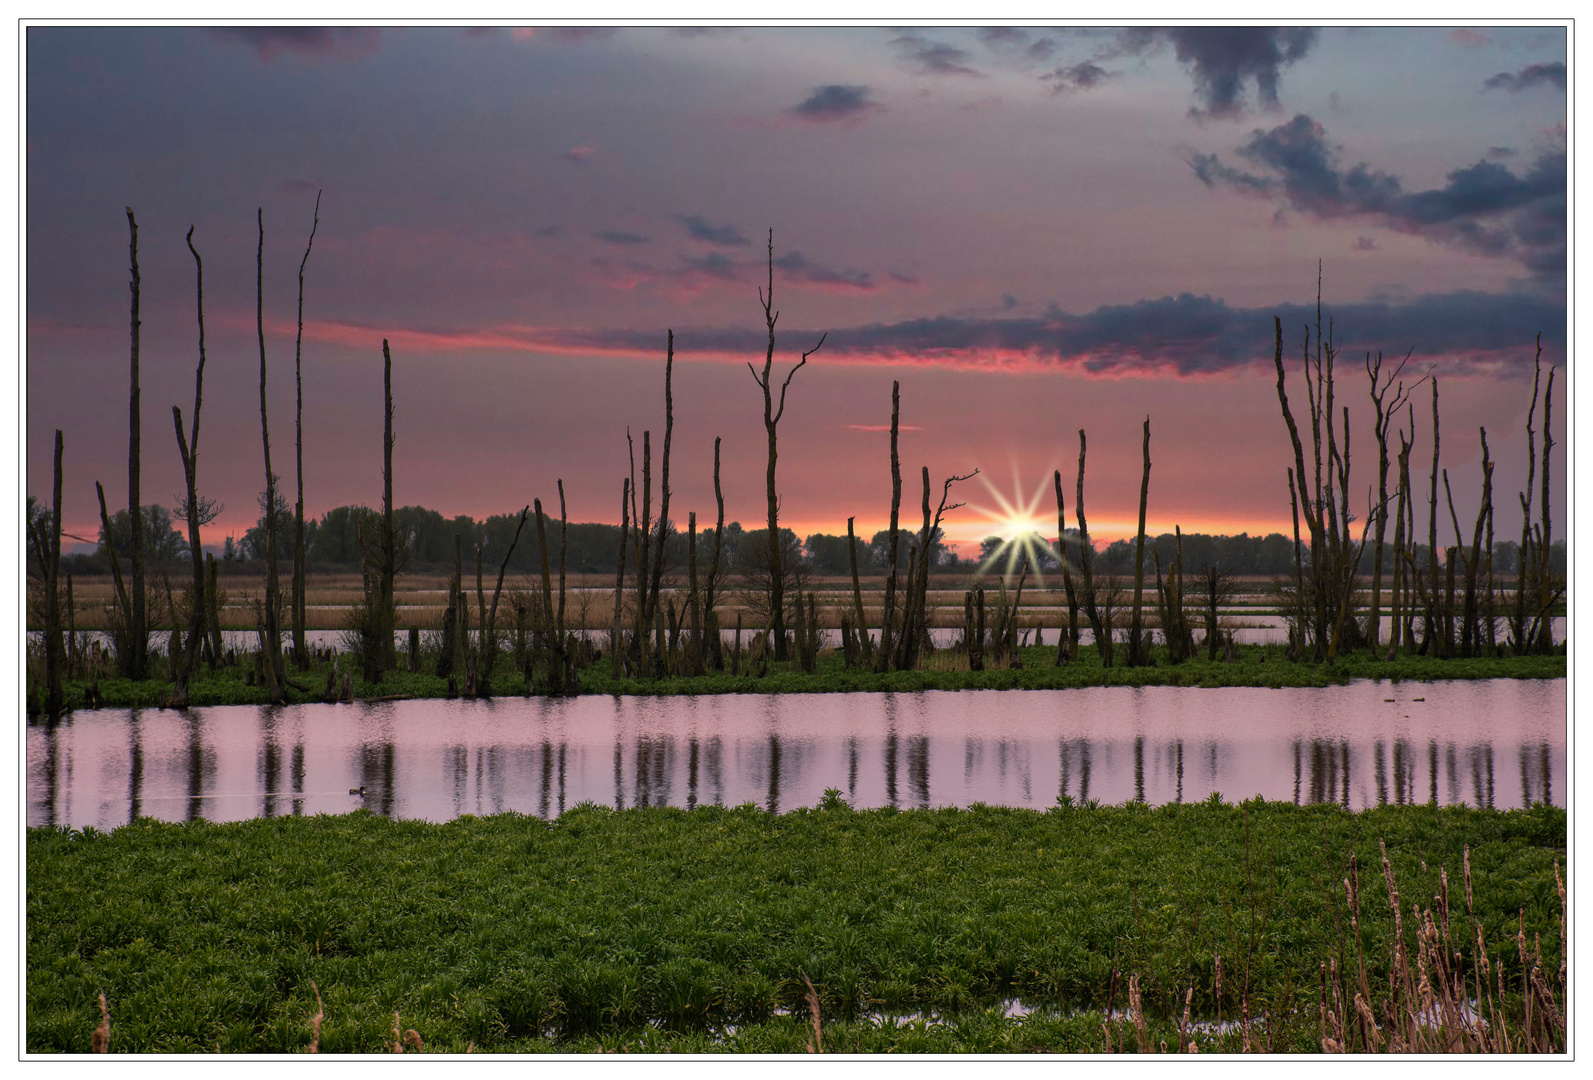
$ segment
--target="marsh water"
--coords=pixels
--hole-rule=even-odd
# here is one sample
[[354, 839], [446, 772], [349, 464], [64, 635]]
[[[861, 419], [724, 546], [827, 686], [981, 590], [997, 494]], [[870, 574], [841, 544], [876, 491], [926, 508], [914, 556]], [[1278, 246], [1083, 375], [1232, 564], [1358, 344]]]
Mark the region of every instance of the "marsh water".
[[1458, 803], [1505, 808], [1541, 801], [1565, 805], [1567, 724], [1566, 680], [1412, 683], [1365, 681], [1314, 689], [1148, 687], [1015, 691], [438, 700], [319, 705], [79, 710], [56, 724], [29, 723], [26, 738], [27, 825], [112, 828], [138, 817], [223, 821], [273, 815], [343, 813], [363, 806], [379, 814], [436, 821], [511, 811], [548, 817], [585, 801], [616, 807], [751, 803], [775, 812], [817, 804], [831, 787], [856, 807], [932, 807], [981, 803], [1046, 809], [1062, 797], [1103, 803], [1200, 801], [1217, 792], [1230, 802], [1251, 797], [1362, 808], [1390, 803]]

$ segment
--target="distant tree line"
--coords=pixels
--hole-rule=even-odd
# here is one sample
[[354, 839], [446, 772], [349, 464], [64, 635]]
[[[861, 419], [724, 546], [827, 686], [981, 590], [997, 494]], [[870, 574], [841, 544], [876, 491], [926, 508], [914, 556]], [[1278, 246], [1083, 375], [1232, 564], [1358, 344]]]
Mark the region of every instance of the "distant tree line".
[[[494, 566], [513, 541], [518, 515], [512, 512], [477, 520], [468, 515], [449, 517], [425, 507], [407, 506], [394, 510], [395, 525], [412, 569], [452, 569], [456, 534], [470, 553], [478, 541]], [[1184, 563], [1193, 566], [1214, 565], [1236, 576], [1273, 577], [1294, 574], [1294, 543], [1281, 533], [1220, 535], [1186, 532], [1182, 536]], [[376, 511], [350, 504], [305, 520], [306, 565], [313, 570], [355, 570], [360, 566], [359, 525]], [[621, 530], [616, 524], [569, 524], [565, 559], [570, 573], [612, 573]], [[189, 547], [167, 507], [148, 505], [142, 514], [145, 559], [156, 568], [189, 563]], [[799, 541], [790, 529], [782, 529], [783, 548], [797, 552], [808, 575], [819, 577], [850, 575], [846, 536], [814, 533]], [[960, 559], [938, 533], [931, 541], [930, 565], [939, 573], [973, 573], [1002, 543], [996, 536], [983, 540], [978, 556]], [[264, 515], [240, 538], [225, 538], [221, 560], [222, 567], [257, 564], [265, 559]], [[744, 542], [765, 549], [767, 529], [745, 530], [739, 522], [728, 522], [724, 530], [724, 547], [732, 573], [744, 571]], [[859, 571], [879, 575], [887, 570], [888, 530], [880, 530], [868, 541], [855, 538]], [[96, 552], [62, 555], [62, 571], [80, 575], [110, 572], [103, 527]], [[1133, 569], [1134, 541], [1122, 538], [1097, 549], [1096, 560], [1106, 573], [1126, 574]], [[507, 565], [510, 573], [538, 573], [542, 554], [536, 536], [521, 536]], [[1506, 540], [1493, 545], [1494, 572], [1513, 576], [1519, 565], [1519, 542]], [[121, 510], [111, 517], [112, 540], [120, 557], [127, 558], [131, 548], [127, 513]], [[671, 565], [687, 565], [687, 537], [672, 526], [666, 533], [666, 555]], [[1176, 536], [1165, 533], [1146, 538], [1147, 546], [1167, 564], [1175, 557]], [[1057, 570], [1055, 538], [1044, 538], [1040, 572]], [[29, 523], [49, 529], [49, 510], [29, 498]], [[905, 569], [916, 552], [916, 534], [898, 546], [898, 569]], [[1553, 544], [1551, 564], [1556, 573], [1565, 573], [1566, 545], [1561, 539]], [[279, 528], [285, 531], [293, 525], [293, 511], [278, 499]], [[1078, 567], [1078, 534], [1070, 529], [1066, 537], [1071, 566]], [[1369, 573], [1375, 555], [1370, 543], [1361, 554], [1359, 571]], [[711, 554], [699, 547], [698, 565], [706, 567]], [[1416, 559], [1426, 560], [1426, 545], [1416, 545]], [[990, 571], [998, 574], [1003, 564], [999, 561]], [[30, 565], [37, 554], [29, 547]]]

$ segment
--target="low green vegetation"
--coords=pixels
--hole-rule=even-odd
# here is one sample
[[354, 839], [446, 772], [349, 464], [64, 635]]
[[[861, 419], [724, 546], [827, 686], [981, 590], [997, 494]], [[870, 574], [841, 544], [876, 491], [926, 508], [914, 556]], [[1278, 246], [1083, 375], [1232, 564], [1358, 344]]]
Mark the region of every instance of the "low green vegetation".
[[[773, 815], [749, 806], [612, 810], [584, 804], [549, 822], [517, 814], [433, 824], [360, 814], [176, 825], [143, 818], [110, 833], [31, 829], [26, 836], [28, 1052], [86, 1052], [107, 1000], [111, 1052], [300, 1052], [380, 1052], [412, 1029], [426, 1051], [804, 1051], [813, 1037], [816, 1004], [824, 1051], [1096, 1051], [1196, 1044], [1199, 1050], [1322, 1051], [1325, 1037], [1353, 1050], [1401, 1035], [1391, 999], [1416, 964], [1423, 927], [1411, 905], [1428, 908], [1446, 949], [1465, 955], [1450, 974], [1473, 981], [1479, 925], [1491, 973], [1484, 1005], [1491, 1032], [1518, 1031], [1526, 962], [1564, 1010], [1563, 909], [1556, 881], [1568, 842], [1566, 812], [1544, 805], [1509, 812], [1426, 805], [1364, 810], [1272, 803], [1055, 807], [1051, 812], [993, 808], [854, 811], [833, 792], [816, 808]], [[1356, 1035], [1349, 999], [1364, 986], [1381, 1028]], [[1537, 998], [1535, 1022], [1552, 1045], [1554, 1011]], [[1397, 882], [1403, 922], [1391, 912], [1387, 881]], [[1003, 1004], [1016, 998], [1033, 1012], [1008, 1018]], [[1142, 999], [1145, 1028], [1135, 1024], [1131, 997]]]
[[[1567, 669], [1565, 653], [1470, 659], [1404, 656], [1389, 662], [1358, 653], [1328, 665], [1286, 659], [1281, 646], [1240, 646], [1233, 661], [1197, 658], [1170, 665], [1164, 648], [1154, 649], [1150, 666], [1103, 668], [1093, 647], [1082, 646], [1079, 659], [1059, 668], [1054, 666], [1055, 646], [1020, 648], [1022, 667], [966, 671], [966, 659], [948, 648], [935, 652], [916, 670], [879, 673], [846, 668], [840, 653], [820, 653], [813, 674], [801, 672], [798, 661], [768, 663], [765, 675], [746, 674], [748, 663], [743, 656], [739, 675], [712, 671], [700, 677], [613, 678], [607, 656], [580, 669], [579, 693], [639, 695], [750, 693], [808, 693], [982, 689], [1058, 689], [1101, 686], [1320, 687], [1362, 678], [1417, 681], [1506, 678], [1564, 678]], [[157, 677], [141, 681], [110, 677], [65, 683], [67, 707], [81, 707], [91, 702], [114, 707], [152, 707], [162, 705], [172, 692], [158, 657], [152, 662]], [[353, 698], [442, 698], [450, 695], [448, 680], [434, 675], [436, 656], [422, 653], [419, 672], [388, 671], [378, 683], [368, 683], [346, 657], [339, 660], [335, 690], [341, 692], [341, 673], [350, 672]], [[251, 682], [252, 667], [246, 658], [211, 671], [201, 668], [189, 682], [189, 705], [267, 704], [268, 690]], [[319, 658], [303, 673], [290, 670], [286, 698], [291, 703], [326, 700], [332, 662]], [[504, 655], [491, 682], [494, 696], [516, 696], [546, 691], [543, 667], [534, 668], [529, 691], [523, 673]]]

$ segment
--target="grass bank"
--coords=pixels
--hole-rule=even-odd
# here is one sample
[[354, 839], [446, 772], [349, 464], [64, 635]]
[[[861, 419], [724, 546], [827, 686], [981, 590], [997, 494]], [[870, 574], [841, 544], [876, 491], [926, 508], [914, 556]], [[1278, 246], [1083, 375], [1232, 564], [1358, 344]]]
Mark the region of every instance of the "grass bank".
[[[1156, 662], [1148, 666], [1103, 668], [1093, 646], [1082, 646], [1080, 658], [1061, 668], [1054, 667], [1055, 646], [1021, 648], [1022, 667], [974, 672], [957, 668], [952, 650], [938, 650], [920, 670], [881, 673], [847, 669], [839, 653], [820, 654], [815, 673], [802, 673], [795, 662], [772, 664], [763, 677], [714, 672], [696, 678], [614, 679], [606, 659], [580, 671], [582, 693], [649, 695], [748, 693], [810, 693], [982, 689], [1060, 689], [1097, 686], [1322, 687], [1361, 678], [1415, 681], [1506, 678], [1564, 678], [1566, 655], [1462, 659], [1408, 656], [1387, 662], [1364, 654], [1341, 658], [1333, 665], [1285, 660], [1281, 646], [1241, 646], [1234, 661], [1196, 659], [1169, 665], [1164, 648], [1152, 650]], [[64, 696], [70, 708], [89, 702], [91, 686], [104, 706], [151, 707], [162, 705], [172, 687], [161, 677], [140, 682], [107, 677], [94, 681], [69, 681]], [[210, 672], [202, 669], [189, 683], [190, 705], [266, 704], [267, 690], [247, 682], [253, 665], [242, 662]], [[353, 694], [357, 699], [448, 697], [447, 681], [432, 674], [436, 658], [422, 654], [419, 673], [390, 672], [375, 684], [354, 677]], [[323, 701], [331, 664], [317, 661], [308, 672], [288, 674], [307, 689], [287, 689], [288, 702]], [[497, 697], [527, 694], [527, 683], [507, 656], [500, 659], [492, 688]], [[537, 692], [546, 683], [536, 671], [529, 692]]]
[[[356, 815], [174, 825], [143, 819], [109, 833], [30, 830], [26, 837], [28, 1052], [86, 1052], [100, 1015], [98, 994], [109, 1002], [112, 1052], [296, 1052], [308, 1048], [320, 1001], [320, 1052], [376, 1052], [392, 1046], [396, 1021], [430, 1051], [804, 1051], [813, 1034], [810, 980], [825, 1051], [1097, 1051], [1187, 1045], [1210, 1050], [1321, 1051], [1324, 1037], [1353, 1049], [1401, 1032], [1397, 1002], [1428, 932], [1409, 905], [1433, 908], [1434, 940], [1466, 956], [1450, 973], [1465, 990], [1478, 974], [1477, 939], [1487, 942], [1489, 1030], [1521, 1030], [1523, 977], [1536, 965], [1563, 1009], [1562, 912], [1555, 871], [1566, 855], [1566, 812], [1545, 805], [1515, 812], [1411, 805], [1362, 811], [1261, 802], [1014, 810], [853, 811], [833, 793], [818, 807], [774, 816], [751, 806], [611, 810], [583, 804], [552, 822], [512, 815], [430, 824]], [[1361, 987], [1380, 1026], [1356, 1033], [1352, 997]], [[1006, 1017], [1000, 1003], [1017, 998], [1035, 1009], [1028, 1017]], [[1392, 913], [1386, 881], [1398, 883], [1403, 922]], [[1131, 991], [1143, 1002], [1144, 1028], [1132, 1020]]]

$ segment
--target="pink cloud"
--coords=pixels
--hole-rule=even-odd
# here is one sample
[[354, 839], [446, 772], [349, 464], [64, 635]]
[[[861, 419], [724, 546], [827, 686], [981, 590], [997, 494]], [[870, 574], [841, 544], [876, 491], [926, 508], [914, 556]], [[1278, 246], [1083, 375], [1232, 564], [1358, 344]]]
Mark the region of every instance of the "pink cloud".
[[1452, 43], [1466, 47], [1474, 48], [1487, 44], [1490, 39], [1484, 34], [1470, 28], [1458, 28], [1451, 31], [1447, 36]]

